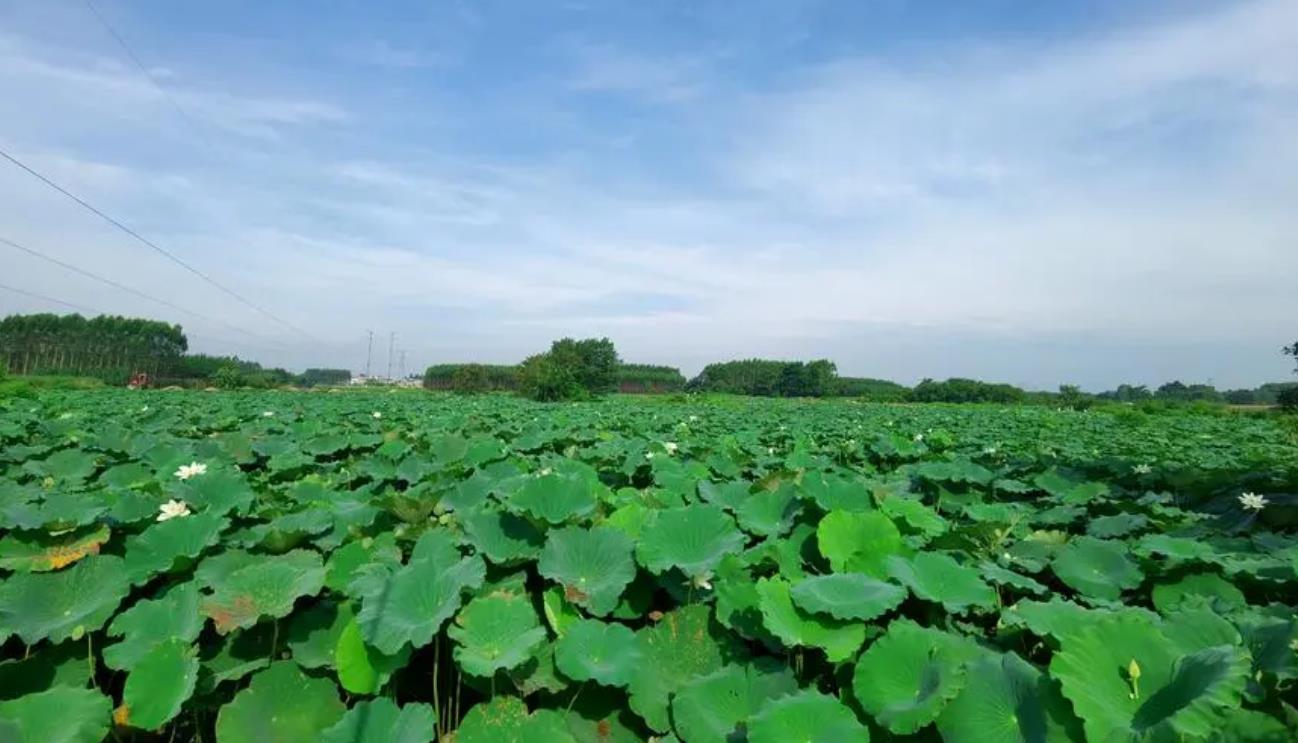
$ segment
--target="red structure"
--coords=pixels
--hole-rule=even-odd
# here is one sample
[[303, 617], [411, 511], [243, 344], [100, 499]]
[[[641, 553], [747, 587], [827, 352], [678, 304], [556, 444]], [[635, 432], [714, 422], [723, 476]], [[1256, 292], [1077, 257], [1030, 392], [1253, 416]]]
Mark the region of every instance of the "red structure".
[[147, 387], [149, 383], [149, 377], [147, 373], [143, 372], [136, 372], [131, 378], [127, 385], [129, 389], [141, 389]]

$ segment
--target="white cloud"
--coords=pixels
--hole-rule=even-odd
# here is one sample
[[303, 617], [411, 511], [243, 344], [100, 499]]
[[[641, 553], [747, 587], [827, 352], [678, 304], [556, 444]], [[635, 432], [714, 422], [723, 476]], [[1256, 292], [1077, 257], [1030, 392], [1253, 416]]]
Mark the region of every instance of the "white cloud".
[[[0, 116], [32, 162], [160, 242], [334, 345], [308, 345], [228, 301], [17, 173], [0, 173], [0, 220], [18, 239], [268, 335], [287, 349], [266, 360], [299, 365], [353, 364], [366, 328], [396, 331], [417, 362], [451, 358], [518, 359], [560, 334], [610, 334], [628, 358], [686, 365], [735, 356], [831, 356], [845, 373], [899, 376], [996, 375], [1024, 383], [1158, 381], [1181, 368], [1226, 384], [1254, 383], [1284, 374], [1275, 348], [1291, 335], [1298, 299], [1294, 292], [1298, 149], [1298, 19], [1290, 2], [1252, 2], [1202, 16], [1057, 43], [947, 50], [930, 61], [854, 57], [789, 76], [778, 91], [737, 90], [703, 54], [645, 58], [611, 45], [584, 47], [567, 90], [627, 93], [689, 114], [675, 133], [697, 145], [653, 159], [692, 158], [692, 177], [549, 153], [507, 160], [447, 143], [393, 151], [355, 126], [345, 147], [276, 149], [244, 135], [284, 137], [353, 121], [352, 107], [285, 94], [235, 98], [175, 77], [167, 87], [188, 110], [222, 130], [218, 144], [231, 161], [193, 165], [139, 151], [173, 115], [144, 78], [93, 53], [52, 55], [12, 36], [0, 37]], [[33, 264], [15, 263], [32, 285], [56, 296], [72, 287], [89, 304], [142, 313], [155, 310]], [[0, 295], [0, 311], [29, 307]], [[103, 143], [134, 142], [129, 153]]]

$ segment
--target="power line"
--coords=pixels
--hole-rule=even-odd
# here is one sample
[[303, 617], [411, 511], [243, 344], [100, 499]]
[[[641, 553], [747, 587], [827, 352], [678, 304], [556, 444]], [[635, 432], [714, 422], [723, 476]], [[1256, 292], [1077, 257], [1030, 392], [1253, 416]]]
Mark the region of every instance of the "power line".
[[125, 285], [111, 279], [96, 274], [3, 237], [0, 237], [0, 243], [21, 251], [78, 274], [136, 296], [159, 304], [211, 323], [221, 325], [243, 334], [258, 337], [256, 334], [222, 320], [209, 317]]
[[3, 284], [0, 284], [0, 289], [6, 290], [21, 295], [39, 300], [64, 306], [80, 311], [98, 314], [108, 314], [101, 311], [55, 298], [46, 296]]
[[320, 342], [303, 330], [250, 301], [184, 261], [174, 254], [149, 240], [121, 222], [108, 215], [22, 162], [0, 147], [0, 155], [26, 172], [141, 243], [158, 253], [250, 308], [315, 342]]
[[187, 121], [197, 132], [199, 128], [197, 123], [166, 89], [160, 84], [156, 78], [143, 63], [123, 37], [107, 19], [94, 3], [90, 0], [84, 0], [85, 5], [122, 49], [126, 56], [181, 117]]

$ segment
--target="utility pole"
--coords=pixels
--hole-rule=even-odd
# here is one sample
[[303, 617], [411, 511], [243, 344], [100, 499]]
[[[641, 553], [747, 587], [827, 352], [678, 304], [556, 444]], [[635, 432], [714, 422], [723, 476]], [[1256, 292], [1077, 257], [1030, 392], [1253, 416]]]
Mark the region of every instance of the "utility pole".
[[390, 332], [388, 358], [387, 379], [390, 383], [392, 380], [393, 354], [395, 338], [395, 332]]
[[365, 376], [367, 380], [370, 376], [371, 370], [372, 350], [373, 340], [373, 330], [367, 330], [368, 337], [367, 350], [367, 356], [365, 370]]
[[402, 379], [405, 379], [406, 374], [405, 370], [406, 358], [406, 350], [402, 348], [399, 352], [399, 374]]

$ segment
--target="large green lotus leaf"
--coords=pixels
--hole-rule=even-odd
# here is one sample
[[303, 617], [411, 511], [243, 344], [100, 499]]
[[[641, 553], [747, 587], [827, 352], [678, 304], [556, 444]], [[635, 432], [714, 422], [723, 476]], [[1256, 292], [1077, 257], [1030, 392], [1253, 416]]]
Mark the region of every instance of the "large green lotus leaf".
[[925, 505], [918, 498], [894, 495], [880, 499], [879, 509], [893, 520], [899, 519], [911, 529], [930, 539], [946, 533], [950, 528], [950, 523], [933, 509]]
[[335, 724], [323, 732], [319, 740], [323, 743], [429, 743], [435, 737], [437, 717], [433, 706], [421, 703], [411, 703], [399, 708], [394, 701], [382, 697], [356, 704]]
[[716, 600], [716, 613], [718, 621], [727, 628], [750, 640], [760, 640], [770, 645], [779, 641], [764, 628], [756, 583], [740, 557], [728, 554], [719, 565], [717, 575], [713, 582]]
[[51, 573], [16, 573], [0, 584], [0, 633], [16, 633], [28, 646], [47, 638], [55, 643], [70, 638], [80, 638], [82, 634], [99, 630], [126, 596], [129, 588], [123, 569], [123, 561], [116, 556], [98, 555], [81, 560], [69, 568]]
[[996, 592], [983, 581], [977, 569], [962, 565], [948, 554], [939, 552], [921, 552], [909, 558], [895, 556], [888, 558], [887, 569], [890, 576], [906, 586], [917, 596], [926, 600], [941, 603], [946, 610], [953, 613], [963, 612], [970, 607], [990, 608], [996, 605]]
[[803, 646], [823, 649], [829, 662], [841, 662], [852, 656], [865, 640], [865, 626], [862, 622], [845, 621], [804, 611], [796, 607], [791, 596], [790, 583], [780, 578], [764, 578], [757, 581], [756, 590], [764, 627], [788, 647]]
[[218, 743], [300, 743], [319, 739], [325, 730], [334, 725], [344, 714], [345, 707], [339, 699], [335, 685], [329, 680], [306, 677], [292, 661], [279, 661], [271, 664], [267, 669], [256, 674], [247, 688], [235, 695], [232, 701], [221, 707], [216, 720], [216, 735]]
[[183, 483], [177, 489], [177, 497], [190, 505], [192, 510], [212, 513], [220, 515], [232, 512], [241, 514], [246, 512], [256, 497], [254, 492], [241, 474], [228, 470], [214, 470]]
[[1236, 646], [1242, 643], [1241, 633], [1232, 623], [1203, 604], [1193, 605], [1187, 603], [1165, 617], [1161, 626], [1164, 637], [1172, 643], [1181, 655], [1217, 646], [1226, 645]]
[[536, 568], [541, 575], [562, 584], [567, 600], [599, 616], [607, 615], [614, 610], [623, 591], [636, 575], [632, 539], [624, 533], [612, 527], [601, 526], [593, 528], [569, 527], [550, 532]]
[[0, 661], [0, 700], [11, 699], [48, 690], [57, 686], [82, 687], [89, 685], [91, 671], [87, 643], [66, 642], [57, 645], [45, 646], [32, 652], [22, 659]]
[[1002, 656], [989, 655], [968, 664], [964, 688], [943, 710], [936, 722], [945, 743], [1034, 743], [1050, 741], [1082, 741], [1079, 722], [1049, 677], [1013, 653]]
[[860, 722], [849, 708], [834, 698], [813, 690], [807, 690], [799, 693], [771, 700], [749, 721], [747, 740], [751, 743], [786, 743], [793, 741], [812, 743], [869, 743], [869, 730]]
[[697, 485], [698, 495], [703, 501], [717, 505], [733, 511], [739, 507], [750, 496], [751, 483], [744, 481], [717, 483], [706, 480], [700, 480]]
[[166, 593], [157, 599], [143, 599], [113, 619], [106, 633], [112, 637], [123, 637], [121, 641], [103, 648], [104, 665], [117, 670], [128, 671], [157, 645], [174, 638], [189, 643], [198, 638], [205, 620], [199, 610], [200, 596], [198, 585], [192, 581], [169, 588]]
[[99, 743], [107, 737], [113, 704], [110, 699], [94, 689], [58, 686], [46, 691], [0, 702], [0, 738], [7, 743]]
[[1113, 601], [1119, 600], [1123, 590], [1134, 589], [1140, 585], [1144, 577], [1138, 565], [1127, 556], [1127, 548], [1123, 543], [1086, 537], [1075, 537], [1059, 550], [1051, 564], [1051, 569], [1063, 582], [1087, 597]]
[[[643, 743], [646, 738], [643, 727], [638, 718], [627, 709], [625, 696], [620, 691], [605, 687], [586, 685], [564, 715], [568, 730], [579, 743]], [[674, 739], [670, 735], [659, 739], [666, 743]]]
[[393, 674], [407, 663], [409, 658], [409, 649], [404, 647], [395, 655], [385, 655], [365, 644], [358, 624], [353, 618], [340, 631], [335, 644], [332, 665], [336, 668], [340, 685], [351, 694], [376, 694]]
[[65, 449], [52, 454], [41, 463], [41, 468], [45, 474], [59, 480], [70, 482], [80, 482], [86, 480], [97, 468], [97, 454], [71, 449]]
[[742, 651], [712, 620], [709, 606], [696, 604], [682, 607], [666, 614], [655, 624], [643, 628], [636, 633], [643, 660], [635, 670], [629, 685], [630, 707], [653, 730], [663, 734], [670, 729], [669, 702], [671, 695], [677, 693], [689, 680], [715, 672], [727, 661], [737, 660]]
[[221, 533], [228, 525], [228, 521], [216, 512], [204, 512], [185, 517], [174, 518], [151, 526], [140, 534], [128, 540], [126, 544], [126, 570], [132, 585], [144, 583], [157, 573], [171, 570], [179, 560], [196, 558], [207, 548], [217, 543]]
[[1098, 538], [1120, 538], [1145, 528], [1149, 522], [1148, 517], [1142, 514], [1121, 513], [1114, 515], [1098, 517], [1090, 521], [1087, 526], [1088, 535]]
[[236, 570], [215, 585], [215, 591], [201, 602], [201, 611], [212, 620], [218, 633], [225, 634], [234, 629], [251, 627], [263, 617], [281, 618], [290, 614], [297, 599], [317, 594], [323, 586], [325, 570], [319, 554], [309, 550], [295, 550], [284, 554], [265, 558], [258, 562]]
[[741, 527], [751, 534], [761, 537], [775, 537], [787, 532], [792, 526], [795, 518], [801, 510], [801, 503], [798, 499], [795, 488], [790, 484], [772, 491], [755, 493], [744, 500], [734, 511]]
[[291, 651], [293, 660], [305, 669], [333, 667], [339, 638], [346, 627], [354, 619], [355, 613], [350, 603], [324, 600], [303, 611], [297, 611], [291, 617], [286, 635], [286, 644]]
[[557, 586], [552, 586], [542, 591], [542, 612], [547, 624], [555, 635], [560, 638], [564, 636], [570, 627], [583, 618], [581, 612], [570, 602], [565, 597], [565, 590]]
[[512, 496], [509, 502], [512, 507], [523, 511], [538, 519], [554, 524], [560, 524], [587, 516], [593, 512], [598, 502], [590, 483], [583, 478], [568, 474], [552, 473], [529, 478]]
[[624, 686], [629, 682], [633, 672], [642, 659], [642, 652], [634, 632], [624, 625], [593, 620], [582, 620], [572, 625], [558, 641], [555, 648], [555, 662], [559, 670], [570, 678], [579, 681], [593, 680], [606, 686]]
[[137, 661], [127, 677], [122, 697], [123, 709], [119, 711], [120, 719], [124, 718], [131, 727], [147, 730], [156, 730], [176, 716], [184, 703], [193, 694], [198, 677], [199, 663], [195, 648], [185, 640], [169, 639], [157, 644]]
[[979, 564], [978, 570], [983, 579], [991, 583], [1016, 589], [1036, 594], [1044, 594], [1049, 592], [1049, 588], [1032, 578], [1010, 570], [990, 561], [984, 561]]
[[797, 681], [790, 669], [772, 660], [767, 664], [729, 665], [711, 674], [696, 679], [688, 683], [672, 698], [671, 709], [676, 734], [686, 743], [726, 743], [736, 738], [736, 728], [757, 713], [769, 699], [787, 695], [798, 691]]
[[[1250, 664], [1242, 648], [1220, 645], [1183, 656], [1163, 634], [1156, 620], [1132, 615], [1116, 615], [1091, 624], [1064, 637], [1061, 649], [1051, 660], [1050, 671], [1083, 721], [1088, 741], [1140, 736], [1202, 738], [1210, 733], [1218, 714], [1238, 707]], [[1139, 679], [1133, 678], [1132, 669], [1139, 668]]]
[[719, 507], [705, 504], [693, 504], [687, 506], [665, 509], [644, 529], [637, 547], [637, 555], [642, 565], [657, 575], [676, 567], [690, 577], [709, 577], [724, 556], [739, 550], [745, 545], [745, 537], [736, 527], [733, 519]]
[[965, 686], [966, 674], [965, 665], [980, 652], [969, 640], [940, 630], [922, 627], [909, 620], [899, 619], [891, 623], [886, 633], [872, 644], [859, 658], [853, 677], [853, 690], [862, 707], [882, 725], [897, 734], [911, 734], [935, 720], [946, 706]]
[[470, 541], [478, 551], [485, 555], [487, 559], [496, 564], [507, 564], [520, 561], [533, 560], [539, 555], [545, 542], [545, 535], [528, 520], [518, 515], [489, 508], [481, 508], [470, 511], [461, 518], [461, 522]]
[[455, 743], [575, 743], [575, 739], [566, 727], [563, 716], [555, 710], [541, 709], [529, 714], [525, 703], [516, 697], [501, 695], [476, 705], [465, 715], [455, 735]]
[[385, 532], [375, 537], [367, 537], [346, 543], [331, 553], [326, 563], [325, 587], [336, 593], [347, 594], [351, 583], [363, 566], [374, 563], [386, 565], [395, 569], [401, 565], [402, 553], [391, 532]]
[[897, 607], [907, 596], [907, 589], [857, 573], [835, 573], [805, 579], [794, 584], [790, 592], [794, 604], [803, 611], [828, 615], [841, 620], [871, 620]]
[[447, 635], [458, 643], [454, 655], [462, 670], [473, 675], [491, 677], [498, 671], [515, 668], [529, 659], [536, 648], [545, 640], [547, 636], [528, 595], [495, 594], [473, 599], [456, 615], [454, 623], [448, 627]]
[[1152, 592], [1152, 601], [1156, 609], [1161, 613], [1167, 613], [1192, 597], [1202, 597], [1224, 610], [1246, 607], [1247, 601], [1243, 592], [1232, 583], [1215, 574], [1204, 573], [1187, 575], [1175, 582], [1155, 585]]
[[421, 537], [408, 564], [396, 569], [383, 564], [367, 567], [352, 584], [352, 591], [363, 600], [357, 616], [365, 641], [383, 653], [394, 656], [405, 644], [418, 648], [428, 644], [442, 625], [459, 608], [462, 593], [479, 587], [485, 578], [485, 565], [480, 557], [461, 558], [447, 537], [436, 531]]
[[194, 572], [194, 581], [204, 588], [212, 589], [226, 579], [237, 570], [256, 564], [267, 559], [265, 554], [256, 554], [239, 549], [227, 549], [219, 553], [206, 557], [197, 567]]
[[100, 494], [96, 493], [61, 491], [54, 491], [46, 495], [35, 511], [27, 514], [17, 513], [9, 515], [16, 518], [15, 526], [31, 529], [41, 527], [50, 532], [73, 528], [93, 523], [108, 509], [108, 504]]
[[46, 532], [13, 532], [0, 540], [0, 569], [22, 572], [42, 572], [58, 570], [74, 563], [90, 555], [98, 554], [101, 546], [109, 540], [111, 532], [107, 526], [99, 525], [53, 536]]
[[1216, 562], [1220, 556], [1216, 549], [1210, 544], [1200, 540], [1163, 534], [1150, 534], [1143, 537], [1131, 547], [1132, 552], [1142, 557], [1149, 558], [1160, 554], [1172, 565], [1184, 562]]
[[1022, 600], [1002, 610], [1001, 623], [1008, 627], [1025, 627], [1033, 633], [1041, 637], [1053, 637], [1058, 639], [1083, 627], [1097, 618], [1102, 613], [1056, 597], [1047, 602], [1032, 600]]
[[1052, 470], [1034, 477], [1033, 484], [1067, 505], [1085, 505], [1098, 498], [1102, 498], [1109, 493], [1109, 487], [1103, 483], [1095, 482], [1078, 482], [1065, 477], [1056, 470]]
[[277, 627], [274, 623], [263, 623], [246, 630], [237, 630], [230, 635], [217, 638], [216, 642], [200, 643], [200, 672], [198, 694], [210, 694], [222, 684], [238, 681], [269, 666], [274, 647], [278, 646]]
[[838, 510], [828, 513], [820, 521], [816, 529], [817, 541], [820, 552], [829, 562], [834, 572], [859, 572], [878, 578], [887, 578], [886, 561], [889, 556], [909, 554], [910, 550], [905, 546], [900, 532], [888, 516], [878, 511], [856, 512]]

